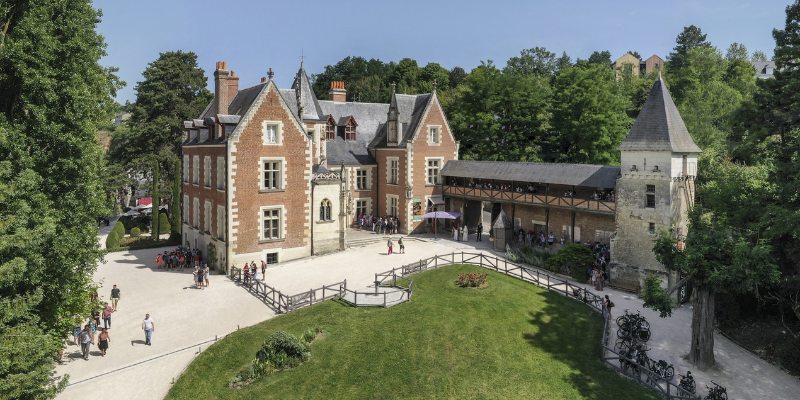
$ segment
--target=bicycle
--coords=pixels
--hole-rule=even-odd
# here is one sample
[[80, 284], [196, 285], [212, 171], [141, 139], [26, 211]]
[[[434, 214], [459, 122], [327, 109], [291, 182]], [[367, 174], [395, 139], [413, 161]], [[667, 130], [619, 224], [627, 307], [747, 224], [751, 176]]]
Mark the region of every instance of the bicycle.
[[727, 392], [726, 388], [720, 385], [713, 381], [710, 382], [715, 386], [710, 388], [707, 384], [708, 393], [704, 400], [728, 400]]
[[674, 376], [674, 367], [670, 364], [669, 364], [664, 360], [659, 360], [657, 363], [655, 360], [649, 359], [648, 362], [648, 366], [649, 370], [658, 375], [662, 379], [666, 381], [671, 381]]
[[687, 371], [686, 375], [679, 375], [681, 378], [678, 386], [685, 391], [690, 394], [695, 394], [696, 390], [696, 384], [694, 379], [690, 371]]

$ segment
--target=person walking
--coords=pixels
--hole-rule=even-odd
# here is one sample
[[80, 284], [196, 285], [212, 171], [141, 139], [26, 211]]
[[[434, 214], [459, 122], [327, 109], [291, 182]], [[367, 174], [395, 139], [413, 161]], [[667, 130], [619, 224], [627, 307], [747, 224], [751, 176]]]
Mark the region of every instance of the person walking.
[[387, 242], [387, 244], [388, 250], [387, 255], [391, 255], [392, 253], [393, 247], [393, 243], [391, 237], [390, 237]]
[[610, 300], [608, 295], [605, 295], [603, 302], [603, 313], [606, 318], [610, 319], [611, 317], [611, 310], [614, 306], [614, 303]]
[[117, 309], [118, 302], [120, 298], [120, 290], [117, 286], [115, 283], [111, 291], [111, 299], [113, 307], [113, 310], [116, 311]]
[[73, 341], [76, 346], [80, 346], [80, 338], [83, 328], [82, 330], [82, 325], [79, 321], [73, 328]]
[[153, 320], [148, 312], [145, 317], [142, 324], [142, 328], [145, 334], [145, 345], [152, 345], [152, 335], [155, 329], [155, 325]]
[[109, 303], [104, 303], [104, 308], [102, 313], [103, 319], [103, 324], [105, 329], [110, 329], [111, 327], [111, 316], [114, 311], [114, 310], [111, 305], [107, 304]]
[[482, 241], [482, 235], [483, 227], [482, 222], [479, 222], [477, 226], [477, 236], [476, 241]]
[[405, 249], [402, 236], [399, 239], [398, 237], [399, 252], [403, 254], [405, 253]]
[[106, 328], [102, 328], [100, 333], [98, 337], [98, 348], [99, 348], [101, 352], [101, 356], [105, 356], [108, 348], [108, 344], [110, 343], [110, 336], [107, 329]]
[[90, 326], [86, 325], [81, 332], [80, 337], [80, 341], [83, 359], [88, 361], [90, 349], [91, 344], [93, 341], [93, 337]]

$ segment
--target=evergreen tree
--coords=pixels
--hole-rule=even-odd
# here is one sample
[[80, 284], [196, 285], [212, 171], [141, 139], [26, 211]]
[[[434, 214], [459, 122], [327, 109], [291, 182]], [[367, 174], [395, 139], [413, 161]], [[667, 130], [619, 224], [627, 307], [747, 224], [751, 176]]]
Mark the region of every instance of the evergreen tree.
[[706, 36], [699, 27], [692, 25], [683, 28], [685, 29], [676, 37], [676, 45], [668, 57], [667, 62], [666, 69], [672, 78], [668, 81], [671, 83], [670, 90], [672, 95], [677, 99], [681, 99], [686, 85], [683, 81], [682, 77], [688, 65], [687, 59], [690, 50], [698, 48], [712, 48], [711, 44], [706, 40]]
[[0, 392], [5, 399], [49, 399], [66, 384], [65, 380], [50, 381], [54, 357], [62, 350], [64, 334], [76, 323], [75, 315], [87, 315], [95, 305], [90, 303], [90, 293], [94, 292], [92, 273], [101, 254], [97, 241], [97, 217], [106, 214], [105, 192], [102, 186], [102, 151], [96, 143], [96, 130], [110, 117], [115, 105], [112, 97], [121, 83], [113, 75], [113, 70], [101, 67], [98, 60], [105, 54], [103, 38], [95, 31], [101, 14], [87, 0], [43, 0], [35, 2], [16, 2], [12, 8], [6, 3], [0, 5], [0, 142], [0, 218], [0, 335]]
[[587, 61], [590, 64], [597, 64], [606, 66], [610, 66], [612, 63], [611, 52], [607, 51], [594, 51], [589, 57]]

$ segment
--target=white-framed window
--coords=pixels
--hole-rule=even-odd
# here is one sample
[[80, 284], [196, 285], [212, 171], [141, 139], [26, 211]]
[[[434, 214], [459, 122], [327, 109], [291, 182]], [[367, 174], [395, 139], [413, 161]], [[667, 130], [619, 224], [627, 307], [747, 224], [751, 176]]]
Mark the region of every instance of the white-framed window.
[[223, 240], [225, 239], [225, 215], [226, 217], [225, 208], [223, 205], [217, 205], [216, 216], [216, 238]]
[[399, 157], [387, 157], [387, 184], [398, 184], [399, 168]]
[[196, 227], [194, 228], [199, 228], [199, 198], [194, 198], [193, 201], [192, 226]]
[[192, 159], [192, 183], [196, 185], [199, 184], [199, 156], [195, 155]]
[[359, 217], [371, 213], [371, 208], [369, 203], [369, 199], [358, 199], [355, 201], [356, 217]]
[[226, 181], [225, 170], [226, 172], [225, 158], [220, 156], [216, 157], [216, 188], [220, 190], [224, 190], [226, 185]]
[[285, 187], [285, 159], [282, 157], [278, 158], [260, 158], [260, 165], [261, 177], [260, 188], [262, 191], [277, 190], [283, 190]]
[[204, 164], [203, 182], [205, 187], [211, 187], [211, 157], [209, 156], [204, 156], [203, 162]]
[[368, 170], [364, 169], [356, 169], [356, 186], [357, 190], [366, 190], [370, 188], [368, 177]]
[[275, 240], [283, 238], [283, 207], [261, 207], [260, 211], [261, 227], [261, 240]]
[[184, 155], [183, 158], [183, 182], [184, 182], [188, 183], [189, 181], [190, 168], [191, 168], [190, 162], [190, 158], [188, 155]]
[[395, 195], [388, 194], [386, 199], [387, 203], [387, 209], [386, 211], [388, 216], [397, 217], [398, 213], [399, 196]]
[[441, 178], [440, 173], [443, 160], [442, 158], [426, 158], [426, 185], [435, 185], [441, 183]]
[[187, 224], [188, 225], [190, 225], [189, 221], [190, 213], [189, 215], [189, 210], [190, 204], [188, 195], [184, 195], [183, 200], [183, 222]]
[[323, 199], [320, 205], [319, 216], [319, 221], [331, 221], [332, 219], [331, 215], [332, 205], [330, 199]]
[[262, 121], [262, 137], [264, 145], [278, 145], [282, 144], [282, 130], [283, 126], [282, 122], [278, 121]]
[[429, 144], [440, 144], [441, 142], [441, 126], [437, 125], [433, 125], [428, 127], [428, 140]]
[[205, 201], [204, 204], [204, 211], [203, 218], [204, 216], [203, 227], [203, 231], [207, 233], [211, 233], [211, 202], [209, 201]]

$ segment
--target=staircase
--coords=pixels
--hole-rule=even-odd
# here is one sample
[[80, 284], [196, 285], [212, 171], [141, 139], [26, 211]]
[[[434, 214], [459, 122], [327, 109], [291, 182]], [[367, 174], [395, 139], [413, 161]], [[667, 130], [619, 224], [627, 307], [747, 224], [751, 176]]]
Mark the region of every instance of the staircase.
[[381, 243], [386, 244], [386, 243], [390, 237], [394, 241], [396, 247], [397, 245], [397, 238], [398, 240], [401, 236], [405, 242], [411, 241], [426, 242], [429, 240], [423, 238], [408, 236], [399, 234], [395, 235], [371, 235], [368, 237], [364, 237], [352, 239], [348, 239], [346, 242], [346, 248], [364, 247], [372, 244]]

